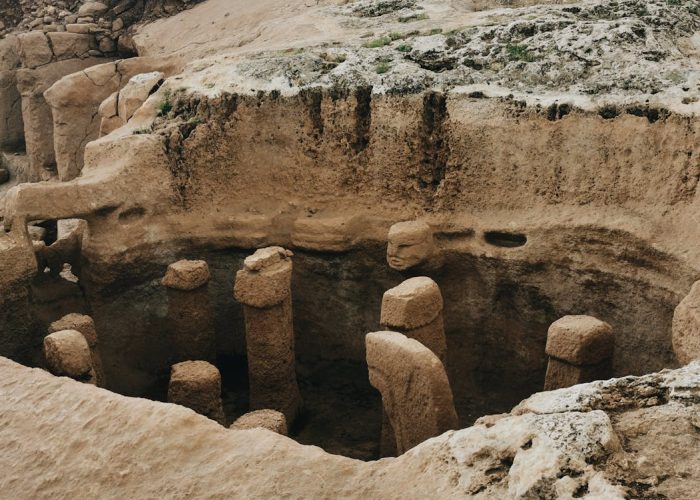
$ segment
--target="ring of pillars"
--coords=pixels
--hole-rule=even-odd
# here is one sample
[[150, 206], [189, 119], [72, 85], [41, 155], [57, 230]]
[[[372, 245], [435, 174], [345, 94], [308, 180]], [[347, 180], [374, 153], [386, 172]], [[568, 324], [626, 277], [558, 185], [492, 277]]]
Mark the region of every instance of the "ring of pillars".
[[[381, 456], [401, 454], [427, 439], [459, 426], [445, 366], [447, 347], [443, 321], [443, 299], [438, 285], [429, 277], [415, 277], [384, 292], [379, 323], [387, 330], [367, 334], [365, 341], [370, 383], [381, 393], [383, 409]], [[263, 427], [285, 435], [298, 415], [302, 402], [296, 378], [291, 286], [293, 253], [280, 247], [269, 247], [258, 250], [246, 259], [235, 277], [234, 296], [244, 307], [250, 394], [250, 411], [230, 426], [235, 429]], [[170, 265], [161, 283], [168, 289], [168, 315], [178, 358], [185, 358], [172, 366], [167, 401], [186, 406], [224, 425], [225, 419], [221, 397], [221, 378], [219, 370], [210, 362], [214, 357], [214, 329], [207, 288], [210, 277], [206, 261], [179, 261]], [[565, 316], [552, 324], [548, 330], [546, 352], [549, 358], [543, 389], [551, 390], [610, 377], [615, 338], [609, 324], [590, 316]], [[52, 373], [90, 384], [105, 385], [94, 322], [89, 316], [71, 314], [51, 324], [44, 345], [45, 364]]]

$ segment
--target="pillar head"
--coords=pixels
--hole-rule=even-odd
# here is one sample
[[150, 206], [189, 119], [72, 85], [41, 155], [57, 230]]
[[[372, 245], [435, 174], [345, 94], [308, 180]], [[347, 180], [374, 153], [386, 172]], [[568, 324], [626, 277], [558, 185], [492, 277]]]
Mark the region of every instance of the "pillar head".
[[399, 285], [385, 292], [382, 301], [380, 322], [382, 326], [406, 330], [410, 330], [424, 326], [434, 321], [443, 310], [443, 299], [438, 285], [431, 279], [427, 277], [417, 277], [406, 280]]
[[88, 344], [84, 336], [78, 330], [63, 330], [49, 334], [44, 340], [44, 352], [47, 364], [53, 374], [63, 376], [67, 376], [76, 379], [90, 379], [93, 374], [93, 368]]
[[403, 271], [422, 264], [429, 261], [434, 255], [436, 251], [432, 229], [427, 223], [416, 221], [407, 221], [394, 224], [390, 229], [388, 234], [387, 261], [391, 268], [399, 271]]
[[49, 329], [49, 333], [52, 333], [64, 330], [76, 330], [82, 334], [90, 347], [94, 347], [97, 345], [98, 341], [95, 324], [91, 317], [83, 314], [71, 313], [50, 324]]
[[199, 360], [195, 361], [186, 361], [173, 365], [171, 369], [170, 386], [186, 386], [187, 388], [205, 391], [208, 390], [217, 390], [220, 394], [221, 378], [219, 370], [209, 362]]
[[546, 347], [546, 353], [552, 357], [577, 366], [594, 365], [612, 357], [614, 348], [614, 337], [612, 327], [607, 323], [590, 316], [574, 315], [564, 317], [552, 323], [548, 331]]
[[291, 252], [280, 247], [268, 247], [257, 251], [252, 255], [246, 258], [242, 269], [237, 272], [234, 287], [234, 296], [236, 300], [250, 307], [263, 308], [268, 308], [281, 303], [290, 296], [292, 269]]
[[210, 274], [208, 266], [206, 262], [201, 260], [181, 260], [169, 265], [165, 275], [161, 282], [165, 286], [172, 289], [184, 291], [190, 291], [201, 287], [208, 283], [210, 279]]
[[250, 412], [243, 415], [236, 420], [230, 427], [231, 429], [242, 430], [260, 428], [266, 429], [282, 435], [287, 436], [288, 432], [285, 415], [279, 411], [268, 409], [263, 409]]

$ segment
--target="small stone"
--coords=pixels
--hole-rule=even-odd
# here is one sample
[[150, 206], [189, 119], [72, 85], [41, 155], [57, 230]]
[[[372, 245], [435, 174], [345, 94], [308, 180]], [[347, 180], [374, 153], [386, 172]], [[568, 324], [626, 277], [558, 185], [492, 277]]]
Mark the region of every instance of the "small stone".
[[87, 2], [82, 5], [78, 11], [78, 16], [98, 16], [108, 10], [108, 6], [100, 2]]
[[124, 22], [122, 18], [117, 18], [112, 24], [112, 30], [114, 31], [118, 31], [124, 28]]
[[67, 32], [71, 33], [82, 34], [89, 34], [91, 28], [98, 26], [95, 24], [67, 24], [66, 27]]
[[165, 275], [161, 282], [165, 287], [186, 291], [193, 290], [205, 285], [210, 280], [210, 275], [207, 263], [201, 260], [182, 260], [169, 265]]

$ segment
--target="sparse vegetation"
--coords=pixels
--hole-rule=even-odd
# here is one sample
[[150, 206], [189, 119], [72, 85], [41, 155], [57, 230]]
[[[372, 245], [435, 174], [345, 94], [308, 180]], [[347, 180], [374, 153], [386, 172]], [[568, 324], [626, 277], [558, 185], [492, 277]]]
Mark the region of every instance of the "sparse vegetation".
[[386, 36], [385, 37], [381, 37], [370, 41], [370, 42], [365, 43], [363, 46], [367, 48], [380, 48], [385, 46], [391, 44], [392, 40], [390, 37]]
[[391, 69], [391, 65], [388, 62], [382, 61], [375, 66], [375, 70], [377, 74], [382, 74], [386, 73]]
[[424, 13], [419, 13], [421, 14], [413, 14], [406, 16], [400, 17], [398, 20], [399, 22], [404, 23], [419, 21], [428, 19], [429, 17], [428, 15]]
[[536, 60], [536, 58], [529, 50], [526, 46], [517, 44], [512, 45], [507, 45], [506, 50], [510, 61], [517, 61], [532, 62]]
[[165, 116], [169, 114], [172, 110], [173, 106], [171, 98], [171, 93], [170, 89], [165, 89], [164, 92], [163, 98], [158, 107], [159, 111], [159, 116]]
[[402, 44], [397, 47], [396, 48], [397, 51], [404, 53], [408, 53], [412, 51], [412, 46], [407, 44]]

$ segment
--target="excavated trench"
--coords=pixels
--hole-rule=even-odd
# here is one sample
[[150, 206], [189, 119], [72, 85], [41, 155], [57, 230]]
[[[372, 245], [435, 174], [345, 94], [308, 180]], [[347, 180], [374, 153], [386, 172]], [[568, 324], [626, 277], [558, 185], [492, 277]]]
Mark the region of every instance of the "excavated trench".
[[[685, 293], [687, 284], [674, 280], [682, 264], [639, 241], [620, 241], [628, 235], [588, 228], [556, 229], [560, 240], [553, 245], [549, 233], [529, 236], [523, 232], [491, 231], [466, 233], [467, 251], [450, 248], [456, 236], [442, 238], [443, 263], [427, 273], [440, 285], [445, 304], [444, 316], [448, 345], [448, 371], [462, 428], [471, 425], [478, 416], [509, 411], [517, 402], [542, 389], [547, 360], [544, 350], [548, 325], [565, 314], [590, 314], [611, 323], [616, 333], [615, 375], [643, 374], [675, 365], [671, 344], [671, 322], [674, 308]], [[289, 434], [301, 443], [317, 445], [330, 452], [367, 460], [378, 458], [381, 405], [380, 395], [369, 384], [364, 355], [364, 335], [377, 330], [382, 293], [416, 273], [398, 273], [386, 265], [384, 244], [369, 243], [344, 253], [294, 251], [293, 301], [298, 379], [305, 408]], [[173, 333], [168, 324], [168, 297], [160, 281], [168, 261], [184, 258], [206, 259], [213, 275], [207, 292], [216, 335], [217, 365], [222, 373], [224, 402], [228, 423], [249, 410], [244, 328], [241, 307], [232, 297], [233, 276], [251, 250], [228, 248], [186, 252], [176, 256], [143, 255], [139, 265], [114, 269], [120, 278], [106, 287], [92, 282], [89, 260], [83, 268], [80, 292], [35, 306], [38, 317], [47, 318], [80, 309], [91, 314], [96, 321], [109, 389], [123, 394], [165, 400], [170, 367], [175, 362]], [[35, 300], [44, 289], [57, 290], [57, 282], [46, 276], [35, 280]], [[40, 360], [41, 326], [32, 353]], [[589, 262], [576, 262], [573, 248], [578, 255], [589, 255]], [[610, 261], [606, 264], [589, 265], [594, 256]], [[536, 259], [532, 249], [550, 248]]]
[[[5, 337], [22, 338], [23, 346], [4, 349], [26, 364], [41, 366], [41, 344], [49, 322], [71, 312], [88, 312], [96, 323], [108, 389], [126, 395], [165, 400], [170, 370], [178, 343], [168, 319], [168, 296], [160, 281], [168, 264], [184, 258], [207, 260], [212, 275], [207, 294], [214, 327], [217, 366], [222, 373], [227, 424], [249, 410], [242, 306], [233, 299], [234, 274], [256, 247], [280, 244], [294, 250], [293, 303], [298, 377], [304, 408], [290, 435], [301, 443], [317, 445], [330, 452], [367, 460], [378, 458], [381, 417], [380, 395], [369, 385], [364, 348], [365, 334], [378, 330], [382, 294], [411, 276], [427, 274], [437, 282], [443, 294], [448, 373], [461, 426], [469, 426], [482, 415], [504, 412], [543, 387], [547, 359], [544, 350], [548, 325], [566, 314], [588, 314], [610, 323], [616, 335], [614, 375], [644, 374], [676, 365], [670, 339], [673, 311], [698, 276], [691, 259], [682, 260], [644, 237], [636, 222], [650, 213], [634, 209], [654, 204], [664, 208], [693, 202], [695, 184], [688, 182], [694, 124], [678, 116], [663, 123], [629, 115], [607, 121], [582, 110], [552, 122], [540, 108], [514, 115], [512, 101], [454, 98], [431, 92], [423, 96], [373, 97], [370, 88], [337, 96], [310, 93], [299, 98], [227, 96], [215, 101], [183, 101], [198, 112], [179, 124], [157, 123], [152, 134], [135, 134], [99, 144], [87, 156], [93, 171], [114, 169], [114, 179], [84, 190], [89, 208], [80, 207], [89, 224], [89, 240], [83, 246], [80, 283], [44, 275], [34, 279], [29, 298], [17, 296], [17, 312], [30, 303], [30, 327], [23, 338], [10, 332]], [[386, 263], [386, 232], [392, 222], [433, 214], [438, 255], [426, 270], [400, 273]], [[157, 131], [177, 131], [171, 145]], [[597, 207], [614, 212], [609, 227]], [[67, 200], [59, 185], [51, 196]], [[2, 324], [19, 323], [4, 312]], [[569, 208], [574, 216], [558, 217]], [[41, 206], [26, 196], [28, 206]], [[632, 136], [639, 147], [627, 145]]]

